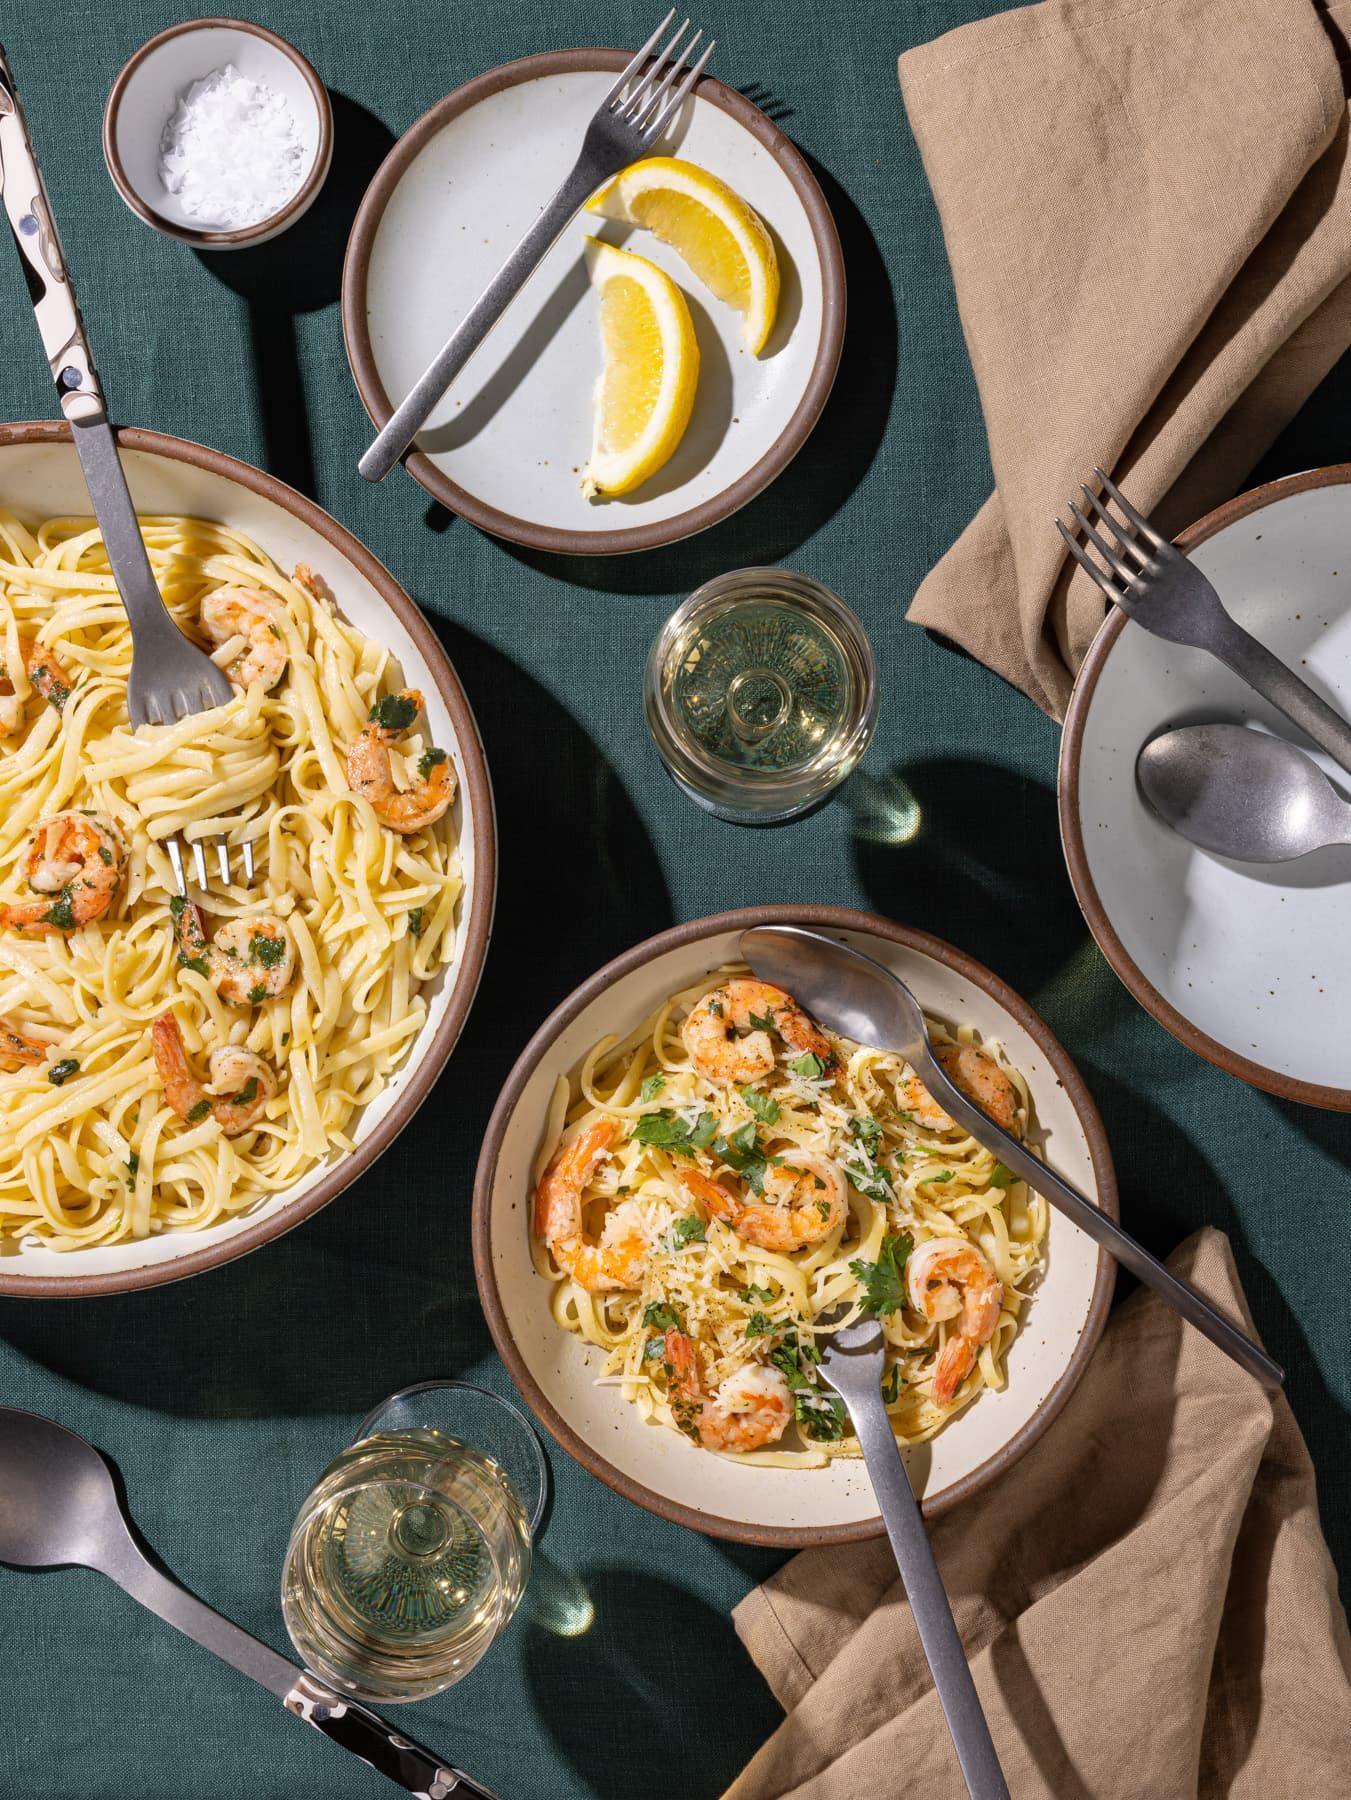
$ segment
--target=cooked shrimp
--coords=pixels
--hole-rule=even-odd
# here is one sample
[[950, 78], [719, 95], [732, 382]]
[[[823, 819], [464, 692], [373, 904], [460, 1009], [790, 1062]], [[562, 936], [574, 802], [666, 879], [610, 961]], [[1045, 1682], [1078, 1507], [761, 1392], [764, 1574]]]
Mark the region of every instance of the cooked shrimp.
[[845, 1177], [834, 1163], [816, 1155], [790, 1154], [781, 1165], [768, 1167], [763, 1178], [764, 1198], [757, 1203], [731, 1193], [725, 1186], [698, 1171], [682, 1169], [678, 1179], [700, 1212], [724, 1219], [744, 1241], [777, 1253], [789, 1254], [823, 1241], [844, 1219], [848, 1210]]
[[50, 1054], [50, 1047], [47, 1043], [27, 1037], [4, 1021], [0, 1019], [0, 1069], [12, 1072], [24, 1066], [38, 1065], [47, 1061]]
[[259, 590], [238, 586], [219, 587], [203, 599], [200, 610], [201, 624], [209, 639], [218, 648], [241, 638], [246, 646], [226, 667], [225, 673], [237, 687], [246, 688], [258, 681], [269, 691], [282, 677], [289, 659], [284, 638], [279, 626], [280, 608], [277, 602]]
[[786, 1378], [779, 1369], [750, 1362], [734, 1372], [718, 1389], [714, 1398], [704, 1396], [695, 1345], [689, 1336], [673, 1327], [664, 1334], [664, 1360], [668, 1397], [678, 1428], [708, 1450], [747, 1453], [779, 1439], [794, 1415], [792, 1396]]
[[797, 1053], [813, 1052], [827, 1071], [834, 1066], [835, 1058], [828, 1039], [804, 1010], [782, 989], [754, 978], [737, 978], [708, 993], [696, 1005], [682, 1026], [682, 1039], [698, 1072], [711, 1079], [739, 1083], [752, 1082], [767, 1074], [775, 1064], [775, 1035]]
[[[936, 1059], [957, 1087], [999, 1125], [1011, 1132], [1016, 1131], [1019, 1097], [1012, 1082], [990, 1053], [972, 1044], [950, 1044], [935, 1048]], [[954, 1122], [932, 1097], [913, 1071], [900, 1086], [904, 1105], [923, 1126], [940, 1131], [955, 1129]]]
[[211, 1116], [227, 1137], [235, 1137], [250, 1129], [277, 1090], [277, 1076], [261, 1057], [241, 1046], [225, 1045], [212, 1050], [208, 1060], [210, 1084], [203, 1084], [187, 1057], [177, 1020], [170, 1011], [157, 1018], [152, 1028], [153, 1055], [169, 1106], [185, 1123], [196, 1124]]
[[[60, 713], [69, 697], [73, 683], [64, 668], [47, 647], [28, 637], [20, 636], [18, 640], [19, 653], [28, 680], [34, 691]], [[19, 730], [24, 716], [24, 703], [18, 695], [13, 674], [6, 661], [0, 658], [0, 736], [11, 736]]]
[[284, 921], [266, 912], [224, 921], [212, 940], [207, 939], [200, 908], [180, 895], [170, 900], [180, 964], [195, 969], [211, 981], [223, 998], [235, 1004], [260, 1005], [285, 993], [294, 981], [297, 967], [296, 950]]
[[974, 1366], [978, 1350], [992, 1338], [1002, 1313], [1003, 1286], [986, 1257], [966, 1240], [939, 1237], [922, 1242], [908, 1257], [906, 1275], [909, 1298], [914, 1309], [931, 1322], [956, 1320], [936, 1364], [932, 1393], [937, 1406], [951, 1406], [961, 1385]]
[[616, 1121], [602, 1118], [557, 1152], [543, 1174], [535, 1198], [534, 1227], [553, 1255], [554, 1261], [586, 1290], [593, 1293], [640, 1287], [647, 1265], [651, 1244], [638, 1222], [623, 1205], [608, 1214], [599, 1244], [587, 1243], [583, 1233], [583, 1194], [609, 1151], [619, 1127]]
[[326, 580], [307, 564], [297, 563], [294, 568], [292, 579], [309, 593], [313, 599], [329, 604], [334, 603], [335, 597]]
[[23, 869], [28, 886], [40, 899], [0, 906], [0, 926], [34, 933], [67, 932], [104, 917], [112, 904], [125, 869], [127, 850], [119, 827], [111, 817], [95, 813], [68, 811], [50, 816], [37, 824]]
[[368, 721], [347, 752], [347, 775], [353, 791], [367, 801], [383, 824], [402, 834], [414, 833], [436, 822], [445, 812], [454, 798], [457, 783], [452, 762], [445, 751], [429, 746], [418, 760], [417, 777], [407, 789], [396, 788], [389, 751], [413, 725], [424, 704], [420, 691], [411, 689], [384, 696], [373, 706]]

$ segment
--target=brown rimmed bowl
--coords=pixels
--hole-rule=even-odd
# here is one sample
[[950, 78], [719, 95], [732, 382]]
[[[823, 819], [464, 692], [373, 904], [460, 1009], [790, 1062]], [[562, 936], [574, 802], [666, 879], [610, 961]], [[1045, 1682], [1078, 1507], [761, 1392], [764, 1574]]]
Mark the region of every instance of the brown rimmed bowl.
[[[1226, 1072], [1283, 1098], [1330, 1110], [1351, 1111], [1351, 1040], [1344, 1027], [1346, 984], [1346, 888], [1351, 856], [1344, 848], [1328, 848], [1289, 864], [1245, 865], [1198, 850], [1159, 821], [1141, 799], [1133, 773], [1141, 745], [1169, 726], [1215, 719], [1252, 723], [1291, 739], [1295, 728], [1206, 653], [1158, 640], [1113, 608], [1084, 658], [1066, 715], [1059, 770], [1060, 829], [1068, 868], [1082, 910], [1098, 946], [1136, 1000], [1184, 1045]], [[1233, 616], [1344, 714], [1351, 710], [1351, 463], [1293, 475], [1236, 497], [1182, 533], [1176, 542], [1209, 578]], [[1347, 776], [1320, 753], [1310, 752], [1343, 789]]]
[[[1118, 1199], [1111, 1157], [1094, 1102], [1069, 1058], [1037, 1013], [986, 968], [935, 937], [877, 916], [838, 907], [778, 905], [741, 909], [670, 928], [607, 964], [564, 1001], [535, 1033], [510, 1074], [491, 1118], [477, 1170], [473, 1206], [473, 1247], [479, 1292], [496, 1346], [535, 1416], [575, 1459], [617, 1491], [660, 1516], [715, 1536], [784, 1548], [867, 1539], [883, 1530], [862, 1462], [842, 1459], [821, 1470], [758, 1469], [708, 1454], [671, 1431], [644, 1424], [613, 1387], [595, 1386], [596, 1354], [554, 1324], [548, 1287], [534, 1269], [529, 1238], [533, 1172], [556, 1079], [573, 1076], [586, 1051], [605, 1034], [625, 1035], [671, 994], [737, 958], [740, 933], [751, 925], [796, 922], [838, 937], [896, 969], [927, 1009], [953, 1026], [968, 1025], [1003, 1044], [1030, 1084], [1037, 1114], [1037, 1143], [1058, 1169], [1115, 1218]], [[1009, 1355], [1007, 1387], [985, 1392], [932, 1442], [907, 1453], [910, 1475], [928, 1516], [936, 1517], [993, 1480], [1046, 1431], [1082, 1375], [1105, 1324], [1114, 1278], [1112, 1259], [1062, 1218], [1052, 1215], [1047, 1262]]]
[[[810, 434], [834, 383], [845, 323], [845, 269], [830, 208], [804, 157], [768, 117], [737, 91], [705, 76], [659, 151], [708, 167], [744, 196], [776, 236], [783, 283], [778, 321], [763, 355], [753, 356], [740, 340], [740, 316], [708, 294], [675, 252], [653, 238], [584, 212], [568, 227], [431, 416], [405, 461], [409, 472], [434, 498], [488, 532], [541, 551], [593, 555], [642, 550], [680, 540], [713, 525], [750, 501], [784, 469]], [[360, 395], [375, 425], [382, 426], [490, 280], [528, 228], [579, 151], [587, 123], [631, 53], [577, 49], [532, 56], [490, 70], [453, 91], [415, 122], [391, 151], [370, 185], [353, 225], [344, 268], [342, 314], [348, 356]], [[589, 502], [581, 494], [581, 471], [591, 449], [594, 387], [602, 365], [598, 321], [582, 257], [588, 233], [621, 243], [664, 268], [688, 297], [702, 361], [691, 425], [670, 461], [631, 495]]]
[[[293, 1189], [268, 1198], [240, 1218], [196, 1232], [166, 1233], [141, 1241], [62, 1253], [26, 1244], [0, 1250], [0, 1294], [33, 1298], [82, 1297], [148, 1287], [197, 1274], [253, 1251], [312, 1216], [372, 1166], [427, 1098], [461, 1031], [477, 987], [489, 939], [496, 882], [495, 821], [489, 776], [475, 721], [459, 679], [425, 618], [385, 567], [328, 513], [276, 479], [217, 451], [152, 431], [125, 429], [117, 435], [134, 502], [146, 514], [188, 514], [222, 522], [251, 536], [283, 567], [306, 561], [326, 577], [342, 615], [390, 649], [411, 684], [423, 690], [433, 740], [451, 753], [458, 777], [455, 819], [465, 880], [454, 961], [427, 990], [428, 1019], [387, 1089], [357, 1121], [355, 1149], [323, 1163]], [[90, 511], [80, 465], [65, 423], [0, 424], [0, 504], [30, 521]]]
[[[314, 202], [330, 170], [333, 147], [333, 117], [327, 90], [312, 65], [292, 44], [261, 25], [226, 16], [185, 20], [155, 35], [137, 50], [120, 71], [109, 94], [103, 120], [103, 148], [109, 174], [130, 211], [160, 232], [203, 250], [230, 250], [255, 246], [275, 237], [295, 223]], [[303, 136], [305, 176], [299, 188], [280, 209], [251, 225], [233, 229], [206, 228], [191, 217], [177, 196], [166, 190], [159, 176], [160, 143], [165, 125], [183, 92], [194, 82], [231, 63], [248, 78], [265, 84], [285, 99]]]

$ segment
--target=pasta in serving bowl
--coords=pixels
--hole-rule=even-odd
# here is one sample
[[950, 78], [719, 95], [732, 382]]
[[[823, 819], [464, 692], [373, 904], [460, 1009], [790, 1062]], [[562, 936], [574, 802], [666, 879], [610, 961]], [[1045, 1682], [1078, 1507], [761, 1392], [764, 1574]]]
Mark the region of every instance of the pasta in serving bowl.
[[924, 1004], [953, 1079], [1114, 1212], [1115, 1183], [1097, 1115], [1074, 1069], [1037, 1016], [987, 971], [934, 939], [844, 908], [756, 908], [672, 929], [601, 970], [547, 1020], [514, 1069], [489, 1127], [475, 1189], [475, 1255], [481, 1293], [497, 1345], [540, 1419], [583, 1464], [651, 1510], [723, 1536], [797, 1544], [869, 1535], [882, 1529], [845, 1411], [814, 1374], [820, 1314], [876, 1312], [888, 1346], [884, 1398], [928, 1511], [941, 1510], [1024, 1450], [1061, 1407], [1102, 1329], [1112, 1265], [1062, 1220], [946, 1118], [897, 1055], [838, 1038], [738, 964], [738, 934], [750, 924], [795, 922], [831, 931], [895, 968]]
[[[172, 726], [130, 730], [124, 701], [130, 636], [62, 427], [0, 427], [0, 662], [29, 678], [0, 692], [0, 1290], [29, 1294], [111, 1291], [184, 1275], [245, 1252], [309, 1215], [363, 1170], [411, 1116], [451, 1050], [476, 986], [491, 916], [494, 860], [491, 796], [471, 713], [435, 637], [387, 572], [327, 515], [267, 476], [199, 447], [145, 433], [121, 433], [123, 454], [157, 580], [179, 622], [218, 651], [237, 690], [230, 704]], [[208, 850], [212, 885], [179, 899], [167, 849], [174, 839]], [[216, 842], [230, 844], [231, 881], [216, 873]]]

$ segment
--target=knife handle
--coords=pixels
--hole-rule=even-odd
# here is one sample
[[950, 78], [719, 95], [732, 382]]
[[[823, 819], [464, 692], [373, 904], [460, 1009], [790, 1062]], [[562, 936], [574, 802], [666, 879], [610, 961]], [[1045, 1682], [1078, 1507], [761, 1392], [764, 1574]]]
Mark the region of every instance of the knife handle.
[[302, 1674], [283, 1702], [289, 1712], [308, 1723], [402, 1788], [423, 1800], [445, 1800], [451, 1795], [467, 1800], [498, 1800], [494, 1795], [460, 1771], [441, 1762], [432, 1752], [400, 1733], [363, 1706], [328, 1689], [307, 1672]]
[[104, 401], [45, 188], [7, 57], [0, 45], [0, 197], [21, 262], [29, 294], [63, 413], [71, 422], [100, 420], [106, 416]]

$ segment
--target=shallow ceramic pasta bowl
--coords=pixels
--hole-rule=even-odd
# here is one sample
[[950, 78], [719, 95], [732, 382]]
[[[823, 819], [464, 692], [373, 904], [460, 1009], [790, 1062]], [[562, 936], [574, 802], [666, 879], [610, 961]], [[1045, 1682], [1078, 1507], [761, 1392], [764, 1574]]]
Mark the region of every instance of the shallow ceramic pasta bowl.
[[[1133, 769], [1141, 745], [1169, 726], [1211, 720], [1254, 721], [1284, 737], [1297, 739], [1293, 726], [1205, 653], [1155, 638], [1114, 609], [1095, 638], [1076, 682], [1066, 718], [1060, 763], [1060, 826], [1076, 895], [1100, 949], [1137, 1000], [1183, 1043], [1224, 1070], [1284, 1098], [1351, 1112], [1351, 1039], [1344, 1027], [1348, 989], [1347, 910], [1351, 852], [1331, 847], [1287, 865], [1245, 865], [1199, 850], [1161, 823], [1139, 795]], [[1240, 496], [1205, 517], [1178, 538], [1238, 620], [1344, 714], [1351, 710], [1351, 463], [1292, 476]], [[1300, 740], [1342, 793], [1351, 791], [1347, 774]]]
[[[383, 565], [327, 513], [276, 479], [221, 453], [150, 431], [124, 430], [117, 435], [133, 498], [141, 512], [187, 514], [217, 520], [248, 534], [284, 569], [304, 560], [325, 576], [343, 616], [390, 650], [410, 684], [423, 689], [433, 740], [451, 751], [458, 777], [455, 819], [465, 881], [454, 961], [427, 990], [428, 1020], [383, 1094], [359, 1116], [355, 1151], [319, 1165], [305, 1181], [270, 1198], [242, 1217], [194, 1233], [168, 1232], [143, 1240], [61, 1254], [32, 1244], [0, 1248], [0, 1294], [34, 1297], [74, 1297], [147, 1287], [201, 1272], [256, 1249], [311, 1216], [359, 1176], [387, 1148], [427, 1096], [456, 1041], [474, 996], [487, 947], [495, 894], [495, 826], [488, 774], [474, 719], [457, 676], [425, 619]], [[0, 424], [0, 505], [31, 522], [63, 514], [89, 514], [89, 501], [68, 427], [59, 423]]]
[[[766, 906], [713, 916], [665, 931], [603, 967], [551, 1014], [532, 1039], [510, 1074], [490, 1121], [476, 1175], [473, 1220], [475, 1276], [496, 1346], [537, 1417], [579, 1462], [622, 1494], [665, 1518], [732, 1540], [789, 1547], [866, 1538], [883, 1530], [863, 1463], [842, 1459], [819, 1471], [743, 1466], [697, 1449], [671, 1431], [643, 1424], [614, 1387], [596, 1387], [587, 1347], [557, 1329], [530, 1254], [531, 1174], [555, 1080], [571, 1073], [597, 1038], [627, 1033], [669, 995], [736, 959], [739, 935], [752, 924], [799, 923], [837, 936], [895, 969], [929, 1011], [953, 1027], [967, 1025], [1000, 1040], [1031, 1086], [1041, 1153], [1115, 1218], [1116, 1177], [1094, 1102], [1065, 1052], [1031, 1008], [983, 966], [937, 939], [872, 915], [841, 908]], [[1053, 1215], [1048, 1238], [1048, 1263], [1008, 1356], [1008, 1387], [986, 1392], [930, 1443], [908, 1454], [910, 1473], [928, 1516], [936, 1516], [992, 1480], [1041, 1436], [1074, 1390], [1103, 1328], [1115, 1276], [1112, 1262], [1066, 1221]]]

